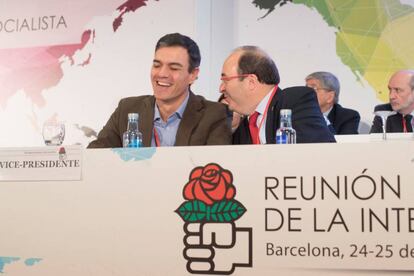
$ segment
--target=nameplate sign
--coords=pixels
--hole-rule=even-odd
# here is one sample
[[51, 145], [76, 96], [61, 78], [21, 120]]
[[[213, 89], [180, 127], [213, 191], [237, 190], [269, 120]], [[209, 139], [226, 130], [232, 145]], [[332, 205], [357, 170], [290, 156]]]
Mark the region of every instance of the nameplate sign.
[[0, 149], [0, 181], [39, 181], [72, 180], [81, 180], [82, 156], [82, 149], [80, 145], [73, 146], [42, 147], [36, 148], [6, 148]]

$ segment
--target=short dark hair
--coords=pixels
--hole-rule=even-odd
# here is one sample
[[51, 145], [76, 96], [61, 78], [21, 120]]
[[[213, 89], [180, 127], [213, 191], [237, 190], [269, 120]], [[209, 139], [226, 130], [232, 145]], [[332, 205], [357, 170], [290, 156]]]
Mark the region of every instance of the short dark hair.
[[182, 47], [186, 49], [189, 56], [189, 72], [191, 73], [195, 68], [199, 67], [201, 61], [201, 57], [199, 48], [197, 44], [190, 37], [183, 35], [179, 33], [172, 33], [162, 36], [158, 41], [156, 45], [155, 50], [156, 51], [161, 48], [166, 47], [172, 47], [177, 46]]
[[234, 51], [242, 51], [241, 55], [238, 62], [238, 74], [242, 75], [245, 74], [252, 74], [256, 75], [260, 83], [268, 84], [273, 85], [279, 84], [280, 78], [277, 67], [272, 59], [262, 50], [256, 46], [241, 46]]

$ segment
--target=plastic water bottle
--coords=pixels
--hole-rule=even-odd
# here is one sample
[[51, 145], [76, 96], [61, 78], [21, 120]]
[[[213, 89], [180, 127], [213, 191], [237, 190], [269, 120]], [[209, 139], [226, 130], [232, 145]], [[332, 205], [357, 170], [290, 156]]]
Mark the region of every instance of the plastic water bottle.
[[292, 111], [289, 109], [282, 109], [280, 112], [280, 127], [281, 128], [277, 129], [276, 136], [276, 144], [295, 144], [296, 142], [296, 132], [292, 127], [292, 120], [291, 122]]
[[127, 130], [123, 135], [123, 147], [137, 148], [142, 146], [142, 135], [139, 131], [138, 126], [138, 122], [139, 114], [137, 113], [129, 113], [128, 116], [128, 121]]

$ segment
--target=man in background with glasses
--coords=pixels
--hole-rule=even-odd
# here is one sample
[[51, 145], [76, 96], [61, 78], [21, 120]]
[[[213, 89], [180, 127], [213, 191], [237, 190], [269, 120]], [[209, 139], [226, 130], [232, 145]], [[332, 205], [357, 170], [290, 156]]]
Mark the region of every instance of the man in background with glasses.
[[[413, 120], [414, 112], [414, 70], [401, 70], [393, 74], [388, 83], [389, 95], [389, 103], [378, 105], [374, 108], [374, 111], [394, 111], [396, 114], [388, 116], [386, 123], [386, 132], [413, 132], [414, 118]], [[383, 131], [382, 126], [382, 120], [379, 116], [375, 116], [373, 122], [370, 133], [380, 133]]]
[[274, 144], [276, 140], [276, 131], [280, 124], [280, 109], [292, 109], [292, 125], [296, 132], [296, 143], [335, 142], [334, 136], [329, 130], [320, 110], [314, 90], [306, 87], [294, 87], [281, 90], [279, 86], [279, 73], [273, 60], [262, 50], [255, 46], [243, 46], [234, 50], [225, 61], [222, 68], [220, 91], [225, 97], [230, 109], [246, 116], [233, 134], [233, 144]]
[[338, 102], [339, 98], [340, 86], [339, 82], [335, 75], [329, 72], [314, 72], [306, 77], [306, 86], [314, 89], [316, 93], [320, 109], [324, 116], [328, 126], [333, 134], [343, 135], [344, 134], [358, 134], [358, 129], [360, 120], [360, 116], [358, 112], [354, 110], [342, 107]]
[[189, 86], [194, 83], [198, 76], [201, 58], [199, 48], [191, 38], [177, 33], [165, 35], [157, 41], [151, 72], [151, 79], [153, 90], [153, 95], [126, 98], [122, 99], [107, 123], [98, 135], [97, 140], [91, 142], [88, 147], [92, 148], [113, 147], [122, 147], [122, 135], [127, 130], [128, 113], [139, 113], [139, 129], [142, 134], [142, 143], [144, 147], [155, 146], [217, 145], [231, 144], [231, 131], [227, 121], [227, 114], [224, 104], [209, 101], [192, 93]]

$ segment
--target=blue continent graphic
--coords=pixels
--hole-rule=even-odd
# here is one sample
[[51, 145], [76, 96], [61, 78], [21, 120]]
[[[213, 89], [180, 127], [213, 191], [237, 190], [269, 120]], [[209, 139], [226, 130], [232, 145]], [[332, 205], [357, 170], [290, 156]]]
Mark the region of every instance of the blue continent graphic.
[[29, 258], [24, 261], [24, 262], [26, 266], [32, 266], [41, 261], [43, 259], [39, 258]]
[[5, 266], [6, 265], [11, 264], [11, 263], [19, 261], [21, 259], [18, 257], [0, 257], [0, 273], [4, 273], [3, 270]]
[[127, 161], [139, 161], [144, 160], [151, 159], [155, 152], [156, 152], [156, 148], [154, 147], [150, 147], [148, 148], [113, 148], [112, 151], [118, 154], [122, 160]]

